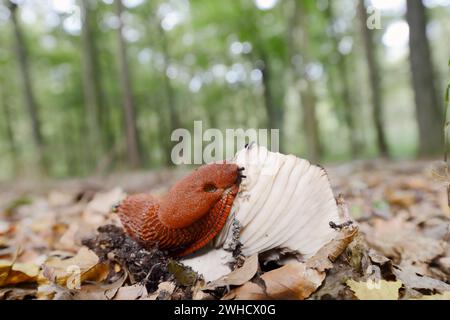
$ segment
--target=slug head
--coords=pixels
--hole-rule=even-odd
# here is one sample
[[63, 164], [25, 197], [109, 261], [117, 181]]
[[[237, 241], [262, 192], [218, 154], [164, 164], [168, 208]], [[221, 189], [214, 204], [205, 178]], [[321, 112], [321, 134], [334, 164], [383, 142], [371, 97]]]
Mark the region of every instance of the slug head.
[[168, 227], [177, 229], [187, 227], [207, 214], [217, 203], [222, 197], [231, 192], [236, 195], [240, 181], [243, 176], [239, 173], [242, 171], [236, 164], [210, 164], [199, 167], [195, 172], [176, 183], [162, 200], [158, 215], [161, 222]]

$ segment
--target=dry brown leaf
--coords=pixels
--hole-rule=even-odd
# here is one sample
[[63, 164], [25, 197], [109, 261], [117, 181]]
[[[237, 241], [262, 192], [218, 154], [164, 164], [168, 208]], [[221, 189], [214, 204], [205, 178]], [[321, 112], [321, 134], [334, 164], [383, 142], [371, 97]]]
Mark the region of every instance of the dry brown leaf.
[[36, 296], [36, 289], [15, 288], [2, 288], [4, 289], [0, 289], [0, 300], [23, 300], [23, 299]]
[[406, 287], [414, 289], [422, 289], [435, 290], [442, 293], [443, 292], [450, 291], [450, 285], [442, 281], [425, 276], [422, 276], [410, 271], [399, 268], [394, 268], [393, 272], [395, 275]]
[[443, 257], [438, 260], [438, 263], [445, 273], [450, 274], [450, 257]]
[[363, 231], [365, 232], [368, 243], [386, 256], [400, 260], [406, 261], [423, 262], [427, 263], [431, 261], [435, 258], [443, 254], [446, 246], [445, 242], [438, 240], [422, 236], [418, 231], [414, 223], [405, 220], [408, 218], [403, 215], [400, 215], [390, 220], [375, 219], [373, 228], [364, 225]]
[[39, 271], [39, 266], [35, 264], [31, 263], [20, 263], [12, 261], [0, 260], [0, 287], [9, 285], [13, 285], [26, 282], [36, 282], [38, 277]]
[[319, 271], [324, 271], [332, 267], [332, 261], [333, 263], [345, 249], [353, 240], [358, 233], [358, 229], [356, 227], [344, 229], [332, 240], [324, 246], [312, 257], [307, 261], [307, 268], [313, 268]]
[[172, 295], [175, 290], [176, 286], [173, 282], [171, 282], [165, 281], [167, 282], [163, 282], [158, 285], [158, 290], [153, 293], [142, 299], [149, 300], [157, 300], [155, 299], [164, 300], [170, 300], [171, 295]]
[[68, 300], [72, 299], [71, 291], [66, 287], [63, 287], [57, 284], [53, 283], [44, 283], [39, 286], [37, 292], [36, 296], [38, 300]]
[[[103, 288], [96, 285], [88, 285], [84, 286], [79, 290], [71, 294], [70, 299], [73, 300], [108, 300], [109, 298], [107, 295], [107, 291]], [[118, 287], [116, 291], [119, 289]]]
[[142, 297], [146, 297], [148, 295], [145, 285], [136, 284], [129, 286], [121, 287], [114, 298], [114, 300], [136, 300]]
[[72, 299], [77, 300], [109, 300], [113, 299], [121, 288], [127, 278], [128, 277], [126, 273], [123, 273], [122, 276], [112, 283], [90, 284], [81, 286], [80, 290], [72, 290], [73, 294]]
[[244, 285], [233, 290], [222, 299], [226, 300], [232, 299], [239, 300], [259, 300], [278, 299], [303, 300], [310, 296], [321, 284], [325, 277], [325, 273], [312, 269], [307, 268], [304, 263], [291, 263], [282, 267], [266, 273], [260, 277], [264, 282], [265, 288], [256, 283], [250, 282], [245, 283]]
[[99, 259], [95, 253], [83, 246], [74, 257], [63, 260], [54, 257], [49, 259], [45, 262], [43, 276], [49, 280], [57, 283], [60, 285], [66, 285], [71, 289], [77, 287], [86, 280], [101, 281], [105, 279], [108, 273], [109, 267], [105, 264], [99, 263]]
[[264, 286], [253, 282], [247, 282], [243, 285], [234, 289], [222, 299], [233, 299], [237, 300], [248, 299], [262, 300], [271, 299], [307, 299], [321, 285], [326, 276], [325, 271], [333, 266], [332, 262], [338, 257], [357, 234], [357, 228], [345, 228], [335, 238], [324, 246], [312, 257], [305, 263], [290, 263], [282, 267], [266, 273], [261, 276]]
[[346, 283], [355, 294], [356, 297], [360, 300], [398, 300], [399, 292], [400, 287], [402, 286], [402, 282], [398, 281], [389, 281], [381, 280], [375, 281], [371, 279], [365, 282], [359, 282], [349, 279]]
[[82, 214], [81, 218], [83, 223], [88, 227], [95, 228], [101, 225], [106, 223], [107, 219], [107, 214], [111, 213], [112, 206], [123, 200], [126, 194], [124, 193], [122, 189], [117, 187], [109, 191], [96, 193], [94, 197], [88, 204]]
[[205, 284], [204, 285], [204, 281], [200, 280], [195, 285], [192, 290], [192, 300], [215, 300], [215, 299], [212, 294], [209, 293], [202, 290]]
[[79, 225], [74, 223], [67, 228], [64, 233], [59, 240], [55, 245], [56, 249], [67, 250], [71, 250], [69, 251], [75, 250], [75, 252], [78, 246], [76, 244], [75, 237], [79, 229]]
[[54, 190], [49, 192], [48, 197], [48, 204], [55, 207], [68, 206], [73, 203], [75, 198], [73, 194], [68, 193], [59, 191], [60, 190]]
[[446, 292], [442, 293], [444, 294], [425, 295], [424, 295], [421, 297], [413, 300], [450, 300], [450, 291]]
[[407, 209], [416, 203], [417, 201], [416, 193], [414, 191], [410, 190], [400, 190], [387, 188], [385, 194], [387, 201], [392, 205]]
[[220, 278], [207, 284], [203, 290], [212, 290], [218, 287], [233, 285], [241, 285], [253, 278], [256, 273], [258, 269], [258, 256], [259, 255], [255, 254], [245, 260], [243, 266]]
[[41, 300], [111, 300], [116, 295], [118, 290], [120, 289], [127, 278], [127, 274], [123, 273], [118, 279], [111, 283], [98, 283], [81, 285], [79, 288], [68, 288], [68, 286], [62, 286], [56, 283], [47, 283], [43, 284], [38, 287], [37, 298]]
[[125, 198], [125, 194], [121, 188], [115, 188], [106, 192], [102, 192], [96, 193], [94, 197], [88, 204], [86, 208], [86, 212], [92, 213], [105, 214], [111, 212], [112, 206]]

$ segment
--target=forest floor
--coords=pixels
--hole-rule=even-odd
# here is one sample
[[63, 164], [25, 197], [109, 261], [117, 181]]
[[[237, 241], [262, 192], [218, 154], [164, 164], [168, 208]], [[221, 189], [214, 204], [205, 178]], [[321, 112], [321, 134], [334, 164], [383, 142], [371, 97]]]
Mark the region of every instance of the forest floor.
[[[82, 245], [83, 240], [96, 234], [98, 227], [117, 222], [117, 217], [111, 213], [111, 207], [127, 194], [142, 191], [161, 193], [185, 173], [180, 171], [163, 170], [156, 172], [138, 173], [80, 180], [39, 182], [0, 186], [0, 299], [22, 299], [27, 298], [58, 299], [175, 299], [192, 297], [193, 293], [186, 293], [187, 286], [175, 286], [169, 280], [160, 284], [142, 285], [142, 279], [149, 280], [148, 276], [121, 272], [123, 265], [119, 251], [115, 263], [107, 265], [93, 252]], [[354, 299], [389, 298], [398, 299], [421, 298], [450, 298], [450, 217], [445, 176], [432, 162], [373, 160], [326, 167], [335, 195], [343, 194], [360, 232], [353, 244], [335, 263], [324, 281], [319, 283], [320, 288], [307, 296], [313, 299]], [[160, 264], [167, 261], [164, 256], [145, 254], [140, 256], [141, 262]], [[115, 240], [97, 238], [95, 245], [102, 250]], [[76, 281], [75, 275], [81, 276], [81, 288]], [[358, 254], [358, 267], [351, 263]], [[122, 235], [113, 230], [123, 243]], [[133, 243], [126, 248], [133, 250]], [[167, 280], [161, 273], [160, 280]], [[110, 257], [106, 251], [103, 258]], [[354, 249], [359, 245], [363, 250]], [[70, 268], [75, 265], [76, 271]]]

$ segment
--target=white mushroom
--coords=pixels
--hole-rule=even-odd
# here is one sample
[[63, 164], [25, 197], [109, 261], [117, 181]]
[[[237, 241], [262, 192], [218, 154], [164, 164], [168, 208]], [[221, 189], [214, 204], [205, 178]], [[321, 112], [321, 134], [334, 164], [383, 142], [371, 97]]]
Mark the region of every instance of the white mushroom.
[[250, 256], [256, 253], [261, 253], [278, 248], [297, 253], [300, 257], [305, 259], [313, 255], [324, 245], [334, 238], [337, 232], [329, 226], [329, 222], [342, 223], [339, 214], [337, 205], [326, 173], [321, 167], [313, 165], [308, 161], [294, 156], [271, 152], [264, 147], [253, 144], [238, 152], [232, 161], [240, 167], [245, 167], [244, 173], [246, 177], [242, 182], [226, 225], [215, 239], [213, 246], [204, 249], [192, 256], [186, 258], [183, 263], [202, 273], [207, 281], [213, 280], [231, 271], [226, 264], [233, 259], [229, 248], [237, 241], [233, 237], [233, 222], [238, 221], [240, 228], [239, 241], [242, 245], [241, 252], [244, 256]]

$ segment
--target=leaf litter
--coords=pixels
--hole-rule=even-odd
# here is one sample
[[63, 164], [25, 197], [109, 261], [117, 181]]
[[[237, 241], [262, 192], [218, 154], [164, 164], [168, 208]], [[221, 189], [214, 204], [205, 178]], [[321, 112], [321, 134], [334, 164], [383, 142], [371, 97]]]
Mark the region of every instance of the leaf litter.
[[[40, 192], [12, 190], [0, 187], [0, 299], [89, 299], [125, 300], [233, 299], [450, 299], [450, 210], [448, 206], [447, 189], [437, 178], [430, 162], [390, 162], [379, 160], [327, 167], [335, 194], [342, 193], [348, 205], [348, 211], [355, 221], [354, 225], [343, 228], [337, 237], [306, 261], [290, 260], [281, 265], [276, 261], [266, 262], [263, 255], [254, 255], [237, 264], [235, 269], [228, 276], [206, 284], [202, 276], [156, 248], [147, 250], [124, 234], [117, 217], [111, 212], [111, 207], [126, 195], [117, 182], [112, 185], [98, 183], [95, 188], [81, 182], [69, 186], [55, 186]], [[138, 187], [130, 188], [123, 184], [128, 192], [155, 190], [164, 190], [178, 175], [165, 173], [165, 179], [157, 178], [150, 179], [151, 185], [139, 181]]]

